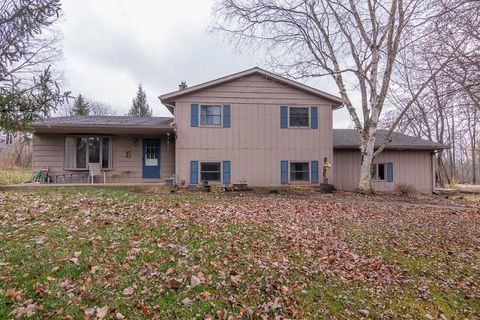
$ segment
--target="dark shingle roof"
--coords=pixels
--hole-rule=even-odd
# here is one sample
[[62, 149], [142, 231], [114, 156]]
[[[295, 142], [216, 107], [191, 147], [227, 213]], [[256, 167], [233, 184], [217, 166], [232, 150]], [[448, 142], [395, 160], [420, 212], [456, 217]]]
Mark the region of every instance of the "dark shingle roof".
[[[430, 141], [415, 137], [410, 136], [400, 133], [394, 132], [392, 136], [392, 140], [387, 144], [386, 149], [404, 149], [427, 150], [436, 150], [448, 148], [448, 146], [435, 142]], [[355, 129], [333, 129], [333, 147], [336, 149], [347, 149], [358, 148], [360, 145], [360, 137], [358, 133]], [[376, 135], [375, 148], [379, 147], [383, 142], [389, 130], [378, 130]]]
[[34, 123], [32, 127], [67, 127], [71, 126], [74, 127], [115, 127], [119, 126], [126, 127], [150, 127], [169, 128], [174, 119], [170, 117], [144, 117], [122, 116], [68, 116], [64, 117], [53, 117]]

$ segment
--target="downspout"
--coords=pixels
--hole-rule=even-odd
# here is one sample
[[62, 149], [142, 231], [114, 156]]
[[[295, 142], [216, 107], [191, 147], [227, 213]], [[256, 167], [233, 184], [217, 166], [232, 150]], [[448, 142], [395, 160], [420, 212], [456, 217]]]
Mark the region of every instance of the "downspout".
[[177, 129], [177, 125], [175, 121], [175, 105], [163, 102], [162, 102], [172, 114], [174, 118], [174, 120], [171, 124], [171, 125], [174, 130], [175, 146], [175, 151], [174, 149], [175, 155], [175, 172], [174, 170], [175, 178], [175, 182], [177, 186], [180, 186], [180, 182], [178, 179], [178, 151], [177, 153], [178, 148]]

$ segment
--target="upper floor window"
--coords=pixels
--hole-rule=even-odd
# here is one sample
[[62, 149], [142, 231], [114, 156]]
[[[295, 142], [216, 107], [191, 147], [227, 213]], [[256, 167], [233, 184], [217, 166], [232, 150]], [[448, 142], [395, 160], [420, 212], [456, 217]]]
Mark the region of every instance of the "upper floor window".
[[289, 110], [289, 126], [292, 127], [308, 127], [310, 126], [309, 121], [309, 108], [307, 107], [290, 107]]
[[201, 110], [200, 114], [201, 120], [201, 125], [212, 125], [216, 126], [216, 125], [220, 126], [221, 124], [221, 105], [201, 105]]

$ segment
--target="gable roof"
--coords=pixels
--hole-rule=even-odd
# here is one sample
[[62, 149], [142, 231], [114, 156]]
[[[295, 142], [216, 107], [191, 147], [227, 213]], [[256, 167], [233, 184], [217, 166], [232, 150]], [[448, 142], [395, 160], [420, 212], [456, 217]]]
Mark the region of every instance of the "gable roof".
[[313, 95], [333, 103], [336, 109], [341, 108], [343, 104], [343, 100], [341, 98], [292, 80], [262, 69], [257, 67], [256, 67], [246, 70], [213, 80], [190, 87], [162, 95], [159, 97], [162, 103], [166, 103], [173, 102], [176, 98], [211, 87], [228, 82], [253, 75], [259, 75], [269, 79], [302, 91]]
[[[439, 150], [449, 148], [447, 145], [441, 144], [436, 142], [430, 141], [396, 132], [394, 132], [391, 140], [384, 149], [409, 150]], [[333, 145], [334, 149], [356, 149], [360, 147], [360, 136], [356, 129], [333, 129]], [[378, 148], [383, 142], [389, 131], [381, 129], [377, 131], [375, 143], [375, 148]]]
[[63, 117], [52, 117], [33, 123], [33, 128], [46, 127], [66, 127], [70, 126], [79, 127], [114, 127], [118, 126], [127, 127], [137, 127], [168, 128], [173, 121], [173, 118], [167, 117], [145, 117], [123, 116], [67, 116]]

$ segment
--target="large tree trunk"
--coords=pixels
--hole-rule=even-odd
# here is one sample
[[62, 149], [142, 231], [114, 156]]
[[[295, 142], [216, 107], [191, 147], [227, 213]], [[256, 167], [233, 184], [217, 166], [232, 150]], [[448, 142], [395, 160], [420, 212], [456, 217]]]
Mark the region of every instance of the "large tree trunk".
[[477, 170], [476, 161], [476, 138], [477, 134], [476, 130], [477, 122], [477, 110], [475, 107], [473, 110], [473, 125], [471, 121], [469, 127], [470, 129], [471, 127], [471, 135], [470, 139], [472, 156], [472, 184], [476, 185], [477, 181], [476, 170]]
[[476, 185], [477, 183], [477, 177], [476, 173], [477, 169], [476, 162], [476, 150], [475, 145], [472, 149], [472, 184]]
[[360, 178], [358, 187], [358, 191], [364, 193], [374, 193], [371, 184], [371, 168], [373, 160], [376, 129], [375, 127], [369, 127], [367, 136], [362, 138], [361, 153], [360, 174]]

